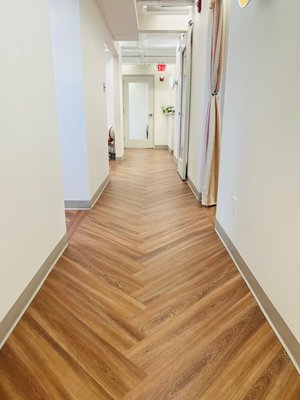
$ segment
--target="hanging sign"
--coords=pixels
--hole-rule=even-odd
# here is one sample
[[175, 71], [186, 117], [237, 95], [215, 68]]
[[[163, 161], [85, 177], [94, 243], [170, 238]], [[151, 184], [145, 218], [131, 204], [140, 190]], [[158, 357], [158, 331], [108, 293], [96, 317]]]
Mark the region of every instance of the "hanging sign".
[[166, 64], [158, 64], [157, 67], [158, 71], [161, 72], [166, 70]]

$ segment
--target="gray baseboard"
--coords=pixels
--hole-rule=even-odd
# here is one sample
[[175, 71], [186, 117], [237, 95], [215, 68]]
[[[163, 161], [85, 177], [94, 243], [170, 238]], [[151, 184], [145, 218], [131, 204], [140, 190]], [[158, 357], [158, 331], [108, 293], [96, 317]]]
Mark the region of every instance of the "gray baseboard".
[[170, 154], [173, 155], [174, 151], [175, 150], [170, 149], [170, 148], [168, 145], [167, 148]]
[[65, 200], [64, 204], [66, 210], [87, 210], [92, 208], [96, 202], [107, 185], [110, 179], [110, 176], [108, 175], [90, 200]]
[[257, 301], [262, 311], [266, 317], [278, 338], [289, 355], [299, 374], [300, 374], [300, 344], [267, 295], [251, 271], [249, 267], [241, 256], [221, 225], [216, 219], [215, 230], [224, 244], [236, 265], [243, 278]]
[[91, 201], [89, 200], [65, 200], [64, 203], [65, 209], [68, 210], [87, 210], [91, 208]]
[[198, 201], [201, 201], [201, 194], [197, 189], [193, 183], [190, 179], [191, 178], [187, 177], [187, 182], [188, 184], [195, 196]]
[[56, 246], [35, 275], [9, 311], [0, 323], [0, 349], [4, 344], [15, 327], [30, 304], [45, 280], [58, 259], [61, 255], [65, 249], [67, 245], [67, 235], [64, 235], [63, 237]]
[[97, 201], [101, 194], [102, 193], [109, 182], [110, 178], [110, 176], [108, 175], [100, 186], [95, 193], [92, 198], [90, 202], [90, 208], [92, 208]]
[[116, 157], [116, 161], [119, 162], [121, 162], [125, 160], [125, 155], [123, 154], [124, 155], [120, 157]]
[[154, 148], [157, 149], [168, 150], [168, 146], [166, 145], [155, 145]]

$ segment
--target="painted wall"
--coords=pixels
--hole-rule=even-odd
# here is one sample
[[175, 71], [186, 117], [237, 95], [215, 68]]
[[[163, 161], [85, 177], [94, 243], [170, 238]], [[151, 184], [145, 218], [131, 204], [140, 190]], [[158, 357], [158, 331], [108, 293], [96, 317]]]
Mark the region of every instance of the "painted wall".
[[[162, 113], [161, 107], [169, 105], [175, 105], [175, 90], [172, 91], [169, 86], [169, 79], [171, 75], [174, 75], [175, 71], [175, 65], [167, 65], [165, 73], [161, 73], [157, 71], [157, 65], [142, 66], [123, 65], [122, 69], [123, 75], [153, 75], [155, 83], [154, 88], [154, 146], [168, 146], [168, 117]], [[165, 78], [164, 82], [159, 82], [159, 76], [163, 75]]]
[[[300, 276], [299, 260], [300, 212], [298, 205], [300, 201], [300, 159], [299, 155], [300, 141], [299, 97], [300, 87], [299, 73], [300, 67], [299, 37], [300, 33], [299, 4], [297, 0], [290, 1], [288, 5], [279, 0], [271, 1], [253, 1], [244, 9], [240, 8], [237, 1], [232, 1], [230, 7], [229, 47], [228, 52], [225, 100], [224, 108], [219, 199], [217, 214], [218, 220], [285, 321], [300, 342], [300, 292], [299, 288]], [[237, 196], [236, 212], [234, 212], [233, 196]]]
[[175, 129], [175, 115], [171, 114], [167, 116], [168, 122], [168, 147], [169, 151], [174, 151]]
[[179, 33], [186, 30], [187, 25], [189, 20], [189, 15], [158, 15], [152, 14], [154, 15], [139, 15], [138, 22], [139, 30], [145, 32], [155, 32], [160, 31], [177, 32]]
[[115, 133], [115, 142], [116, 158], [122, 158], [124, 154], [124, 144], [123, 121], [123, 107], [122, 68], [119, 55], [114, 55], [110, 52], [106, 52], [106, 75], [105, 79], [106, 85], [106, 92], [107, 114], [107, 128], [114, 127]]
[[105, 61], [106, 59], [105, 68], [105, 80], [106, 89], [105, 91], [106, 95], [106, 99], [107, 121], [107, 127], [108, 129], [113, 126], [114, 128], [115, 122], [115, 117], [114, 112], [115, 108], [114, 87], [114, 75], [113, 60], [113, 56], [110, 51], [106, 51], [105, 54]]
[[105, 81], [105, 46], [104, 48], [106, 26], [102, 16], [94, 0], [80, 0], [80, 19], [82, 59], [83, 69], [83, 81], [84, 103], [87, 138], [88, 161], [89, 173], [90, 197], [92, 197], [108, 175], [109, 171], [108, 158], [107, 132], [106, 97], [103, 88]]
[[83, 90], [83, 78], [80, 41], [80, 21], [79, 0], [49, 0], [53, 62], [55, 76], [56, 104], [60, 141], [62, 167], [63, 173], [64, 195], [65, 200], [86, 200], [90, 198], [90, 193], [88, 177], [89, 172], [88, 167]]
[[1, 54], [0, 71], [0, 104], [1, 108], [0, 129], [1, 142], [0, 151], [0, 182], [1, 186], [0, 229], [0, 322], [4, 317], [65, 233], [65, 224], [63, 202], [63, 191], [60, 165], [59, 142], [56, 118], [54, 84], [51, 53], [48, 1], [44, 0], [16, 0], [0, 2], [0, 50]]
[[192, 61], [191, 103], [190, 108], [190, 127], [189, 146], [188, 169], [188, 176], [198, 191], [201, 193], [203, 181], [204, 153], [205, 144], [204, 140], [206, 116], [208, 106], [210, 89], [209, 76], [210, 44], [212, 16], [209, 7], [210, 2], [206, 1], [202, 3], [202, 12], [198, 14], [196, 3], [191, 17], [194, 23], [193, 30]]
[[115, 123], [116, 145], [116, 157], [121, 159], [124, 155], [124, 132], [123, 109], [123, 90], [122, 71], [122, 67], [121, 56], [114, 56], [113, 59], [114, 81], [114, 98], [119, 100], [114, 102], [115, 104], [115, 110], [114, 114], [115, 118]]
[[105, 81], [105, 60], [104, 41], [111, 44], [108, 38], [107, 27], [94, 0], [49, 0], [50, 9], [53, 61], [55, 76], [58, 121], [59, 127], [64, 183], [65, 201], [89, 201], [108, 175], [107, 130], [106, 100], [102, 85]]

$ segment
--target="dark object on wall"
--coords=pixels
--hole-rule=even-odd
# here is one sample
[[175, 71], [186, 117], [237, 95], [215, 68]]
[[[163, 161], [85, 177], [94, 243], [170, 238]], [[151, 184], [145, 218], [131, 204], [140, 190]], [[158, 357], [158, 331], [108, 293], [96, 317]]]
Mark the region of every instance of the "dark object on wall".
[[197, 3], [198, 14], [199, 13], [201, 13], [202, 7], [202, 0], [198, 0]]
[[165, 76], [160, 76], [159, 79], [162, 83], [163, 82], [165, 78], [163, 77]]

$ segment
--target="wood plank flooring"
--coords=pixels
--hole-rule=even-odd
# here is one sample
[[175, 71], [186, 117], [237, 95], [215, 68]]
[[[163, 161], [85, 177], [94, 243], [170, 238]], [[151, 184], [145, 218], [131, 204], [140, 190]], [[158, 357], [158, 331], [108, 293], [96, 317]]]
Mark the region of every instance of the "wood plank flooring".
[[251, 400], [255, 399], [300, 400], [300, 377], [270, 327], [214, 231], [214, 210], [201, 207], [186, 184], [179, 179], [171, 156], [164, 150], [128, 150], [124, 163], [112, 162], [112, 179], [92, 211], [67, 212], [69, 246], [59, 261], [0, 353], [0, 400], [7, 400], [117, 400], [121, 399], [132, 400]]

